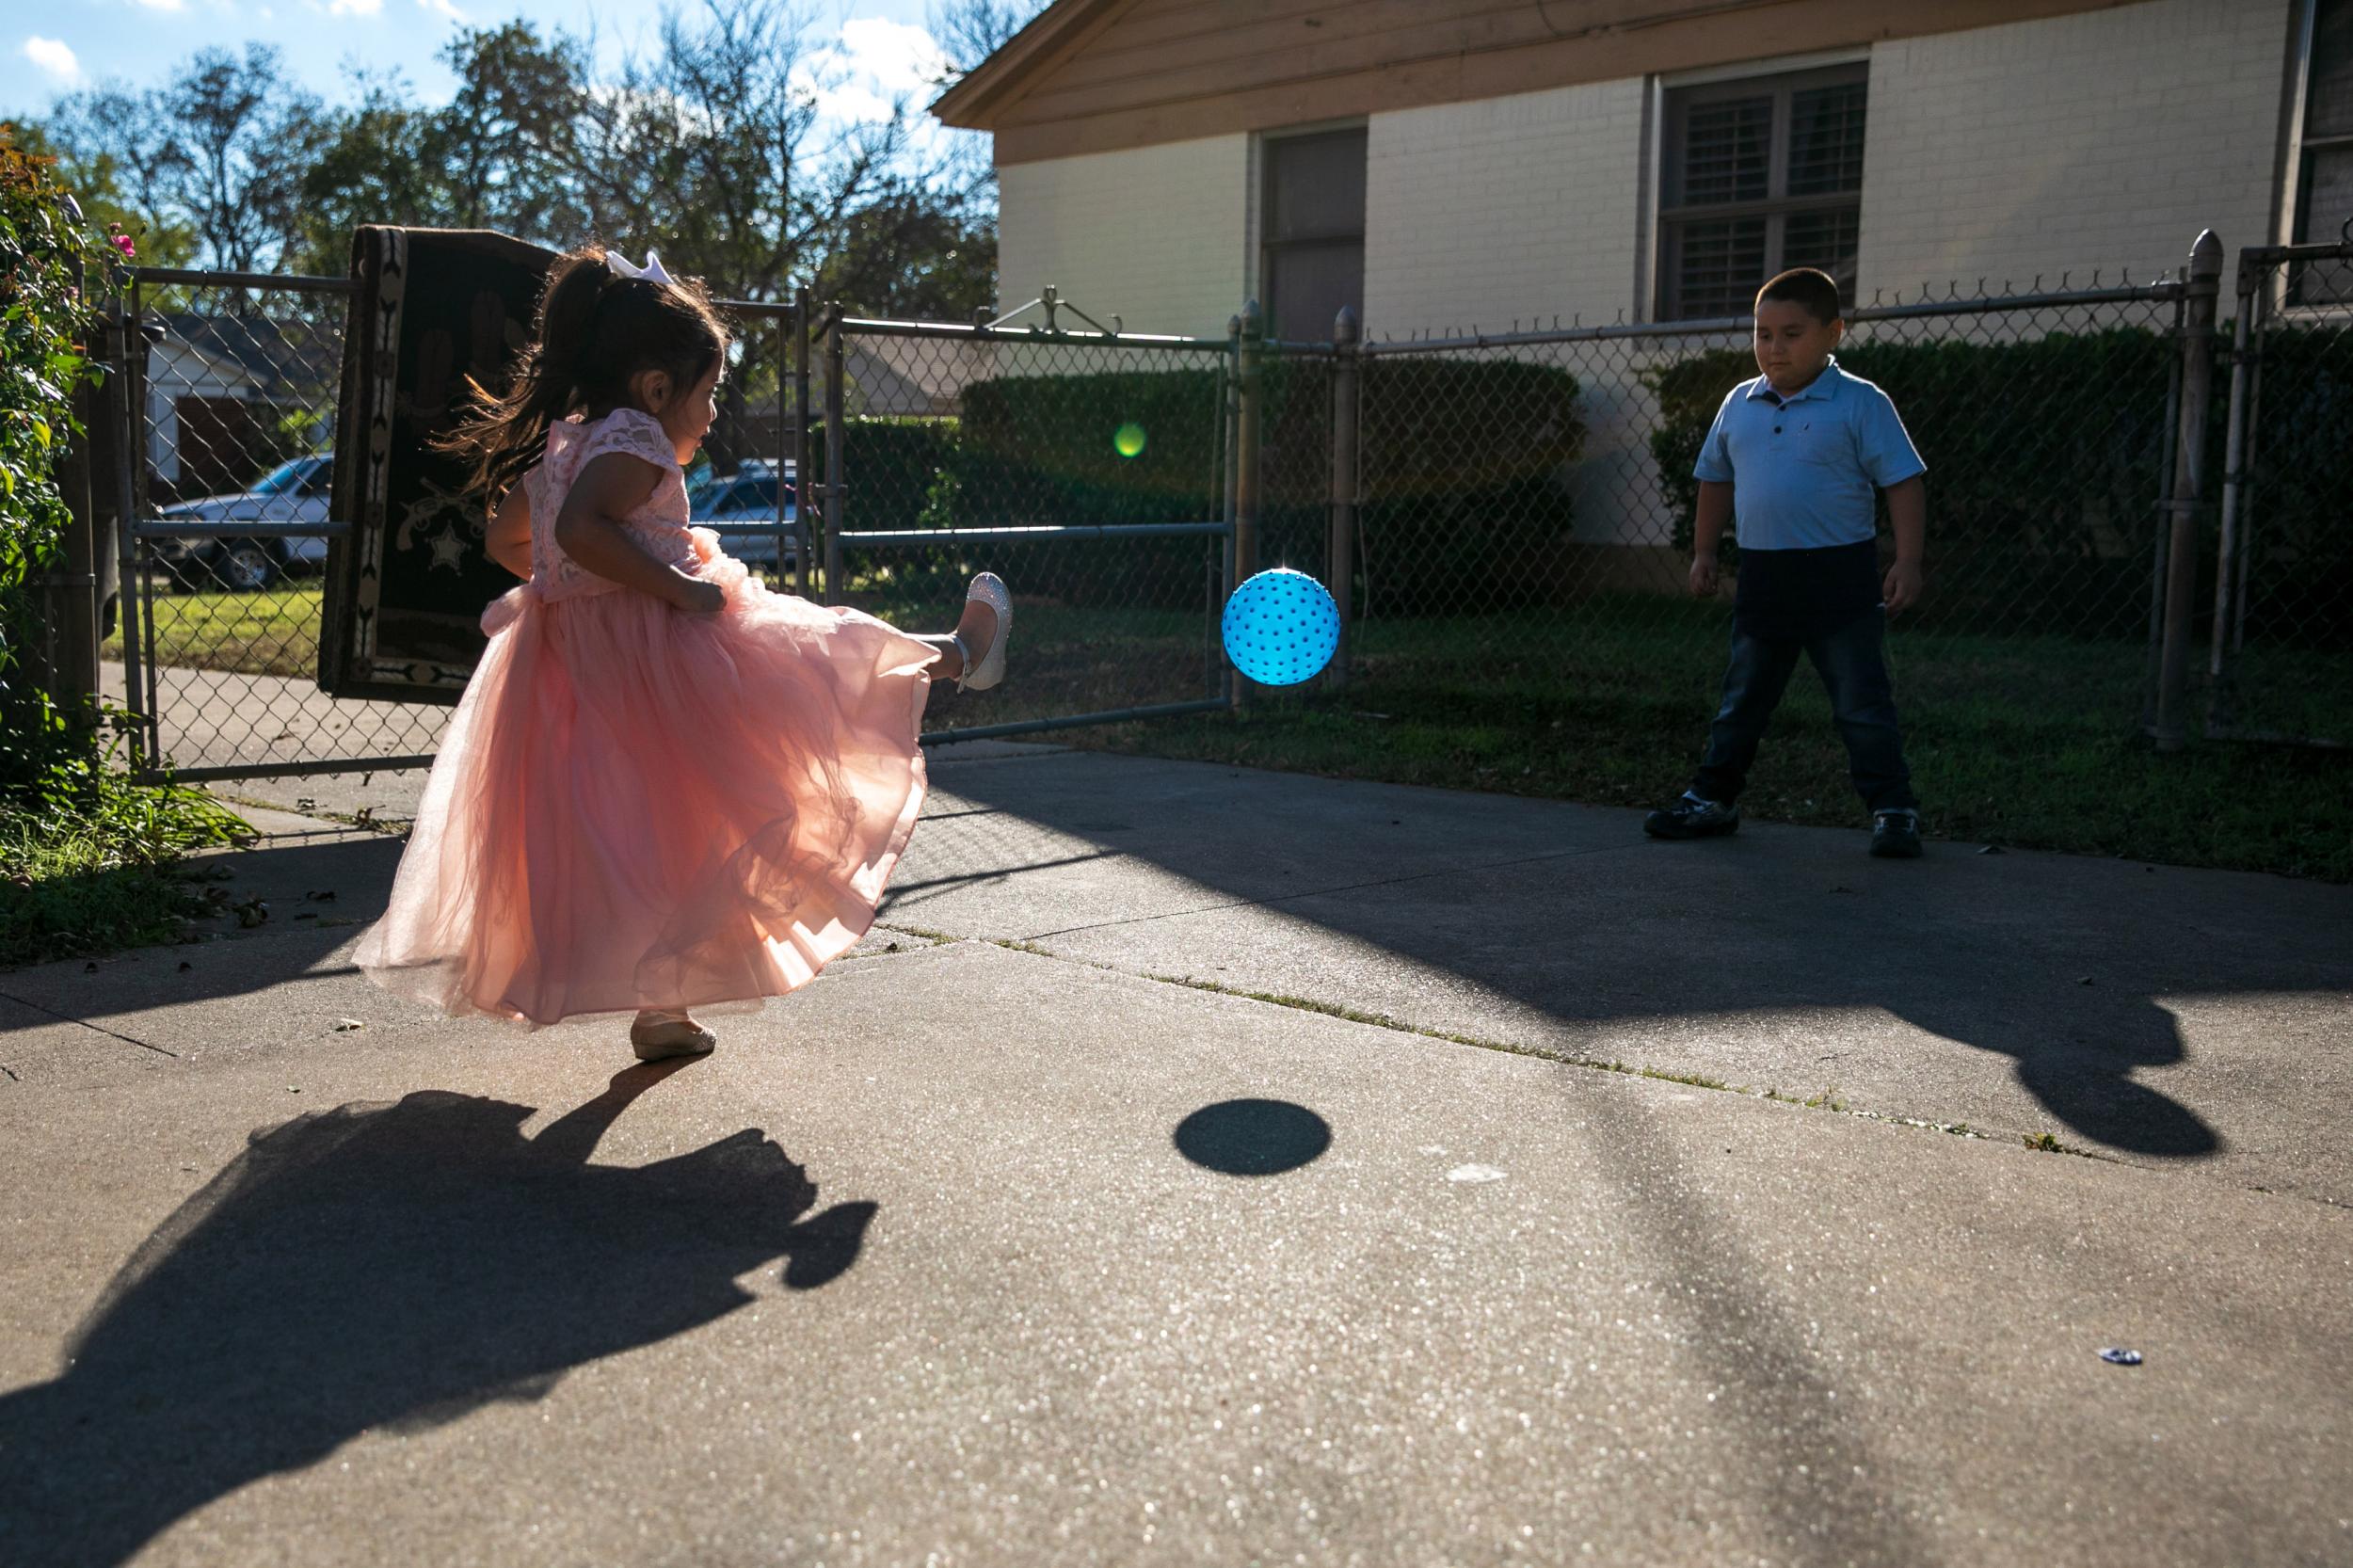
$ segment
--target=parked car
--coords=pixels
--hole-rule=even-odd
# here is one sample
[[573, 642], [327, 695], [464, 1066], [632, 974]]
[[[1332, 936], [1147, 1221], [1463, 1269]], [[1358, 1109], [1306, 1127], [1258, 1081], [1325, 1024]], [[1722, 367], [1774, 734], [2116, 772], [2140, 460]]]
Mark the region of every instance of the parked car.
[[[326, 561], [328, 542], [324, 536], [240, 537], [208, 533], [152, 540], [153, 556], [172, 579], [184, 588], [220, 586], [240, 592], [263, 588], [283, 574], [320, 570]], [[327, 522], [328, 516], [332, 452], [293, 458], [270, 471], [246, 491], [202, 498], [162, 508], [157, 517], [164, 522]]]
[[781, 476], [770, 463], [749, 460], [729, 475], [707, 479], [689, 488], [690, 516], [698, 523], [738, 524], [760, 523], [785, 529], [781, 552], [777, 532], [720, 532], [726, 552], [748, 565], [791, 568], [796, 552], [790, 532], [796, 519], [794, 476], [789, 467]]

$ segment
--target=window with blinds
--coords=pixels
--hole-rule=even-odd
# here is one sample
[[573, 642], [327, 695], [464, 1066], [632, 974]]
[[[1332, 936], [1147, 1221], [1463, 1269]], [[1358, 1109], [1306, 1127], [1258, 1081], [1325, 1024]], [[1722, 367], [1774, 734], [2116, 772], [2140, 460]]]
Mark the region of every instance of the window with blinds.
[[1815, 265], [1832, 274], [1850, 301], [1856, 281], [1868, 67], [1858, 65], [1671, 89], [1666, 98], [1659, 223], [1658, 317], [1683, 319], [1746, 314], [1764, 280], [1789, 266]]
[[[2314, 0], [2309, 57], [2307, 61], [2294, 240], [2300, 244], [2336, 241], [2353, 216], [2353, 0]], [[2320, 261], [2296, 266], [2290, 280], [2290, 299], [2298, 304], [2353, 303], [2353, 264]]]
[[1362, 318], [1368, 137], [1365, 128], [1268, 138], [1264, 144], [1261, 295], [1270, 336], [1313, 342], [1330, 339], [1339, 309], [1352, 306]]

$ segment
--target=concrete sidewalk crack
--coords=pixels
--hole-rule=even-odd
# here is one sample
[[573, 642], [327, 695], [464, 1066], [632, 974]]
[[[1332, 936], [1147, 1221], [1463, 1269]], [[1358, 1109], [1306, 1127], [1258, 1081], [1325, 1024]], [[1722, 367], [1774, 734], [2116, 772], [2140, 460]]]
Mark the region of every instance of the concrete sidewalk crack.
[[[1614, 844], [1539, 856], [1522, 856], [1296, 891], [1104, 920], [1035, 933], [1019, 940], [1033, 941], [1099, 930], [1148, 923], [1206, 913], [1255, 907], [1271, 907], [1293, 902], [1379, 888], [1401, 886], [1417, 881], [1628, 852], [1640, 849], [1641, 844]], [[1130, 859], [1148, 859], [1122, 851]]]
[[[1853, 1106], [1827, 1092], [1804, 1097], [1771, 1087], [1760, 1090], [1705, 1075], [1585, 1056], [1551, 1048], [1463, 1034], [1308, 998], [1246, 990], [1193, 977], [1128, 969], [1110, 962], [1058, 953], [1022, 938], [978, 938], [1001, 949], [1161, 984], [1322, 1016], [1425, 1039], [1551, 1063], [1559, 1065], [1650, 1080], [1860, 1120], [1997, 1144], [2018, 1142], [2027, 1148], [2129, 1169], [2145, 1168], [2110, 1153], [2063, 1143], [2048, 1133], [2024, 1134]], [[2353, 1204], [2323, 1193], [2285, 1193], [2257, 1183], [2227, 1182], [2231, 1186], [2269, 1196], [2300, 1199], [2341, 1210], [2353, 1210]]]
[[56, 1010], [45, 1005], [9, 993], [0, 993], [0, 999], [45, 1015], [59, 1021], [78, 1026], [138, 1048], [177, 1060], [178, 1054], [168, 1049]]

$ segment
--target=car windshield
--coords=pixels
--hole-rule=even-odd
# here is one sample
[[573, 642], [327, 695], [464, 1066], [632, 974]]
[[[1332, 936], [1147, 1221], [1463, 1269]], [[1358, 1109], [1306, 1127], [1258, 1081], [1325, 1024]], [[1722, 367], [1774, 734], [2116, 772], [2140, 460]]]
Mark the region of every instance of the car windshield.
[[255, 494], [275, 495], [296, 493], [305, 488], [305, 481], [321, 459], [313, 457], [297, 457], [279, 466], [254, 484], [252, 490]]

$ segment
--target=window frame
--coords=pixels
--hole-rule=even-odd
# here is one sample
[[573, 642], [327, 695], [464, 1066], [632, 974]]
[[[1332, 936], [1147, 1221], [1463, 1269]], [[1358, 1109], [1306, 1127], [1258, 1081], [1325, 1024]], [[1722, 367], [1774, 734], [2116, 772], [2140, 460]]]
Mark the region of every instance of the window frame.
[[[2314, 65], [2322, 8], [2333, 4], [2353, 8], [2353, 0], [2303, 0], [2297, 12], [2290, 87], [2283, 127], [2281, 163], [2284, 175], [2278, 232], [2287, 245], [2333, 245], [2346, 236], [2349, 218], [2319, 215], [2316, 225], [2312, 208], [2314, 183], [2312, 176], [2316, 154], [2330, 152], [2353, 153], [2353, 125], [2333, 133], [2316, 135], [2311, 130]], [[2274, 286], [2273, 308], [2289, 312], [2341, 312], [2353, 302], [2353, 281], [2322, 285], [2328, 292], [2315, 296], [2305, 292], [2313, 274], [2304, 269], [2328, 264], [2297, 263], [2283, 268]], [[2341, 275], [2353, 274], [2353, 264], [2333, 264]]]
[[2346, 219], [2340, 217], [2332, 227], [2324, 214], [2320, 219], [2324, 232], [2313, 232], [2311, 171], [2314, 153], [2353, 149], [2353, 123], [2339, 132], [2315, 134], [2311, 130], [2313, 59], [2318, 41], [2320, 12], [2331, 4], [2353, 8], [2353, 0], [2306, 0], [2302, 9], [2290, 159], [2296, 181], [2289, 230], [2289, 244], [2331, 243], [2340, 238]]
[[[1685, 83], [1669, 80], [1660, 83], [1658, 149], [1656, 165], [1654, 320], [1701, 319], [1683, 311], [1679, 278], [1683, 232], [1694, 224], [1762, 217], [1765, 221], [1764, 267], [1760, 284], [1785, 267], [1787, 224], [1790, 216], [1854, 211], [1859, 264], [1863, 176], [1852, 190], [1800, 196], [1788, 195], [1793, 98], [1798, 93], [1833, 86], [1861, 85], [1865, 90], [1865, 114], [1867, 139], [1869, 60], [1865, 57], [1801, 67], [1775, 66]], [[1680, 184], [1691, 108], [1769, 96], [1772, 102], [1768, 152], [1768, 193], [1764, 198], [1696, 204], [1682, 200]], [[1849, 289], [1860, 289], [1859, 275]]]
[[[1357, 252], [1360, 285], [1368, 272], [1367, 233], [1369, 199], [1369, 123], [1366, 120], [1292, 127], [1259, 134], [1257, 176], [1257, 291], [1263, 319], [1272, 337], [1281, 306], [1275, 296], [1277, 253], [1353, 243]], [[1275, 189], [1280, 148], [1345, 136], [1362, 142], [1366, 153], [1365, 192], [1353, 230], [1331, 230], [1273, 239], [1279, 209]], [[1326, 322], [1310, 338], [1319, 342], [1329, 334], [1333, 324]]]

